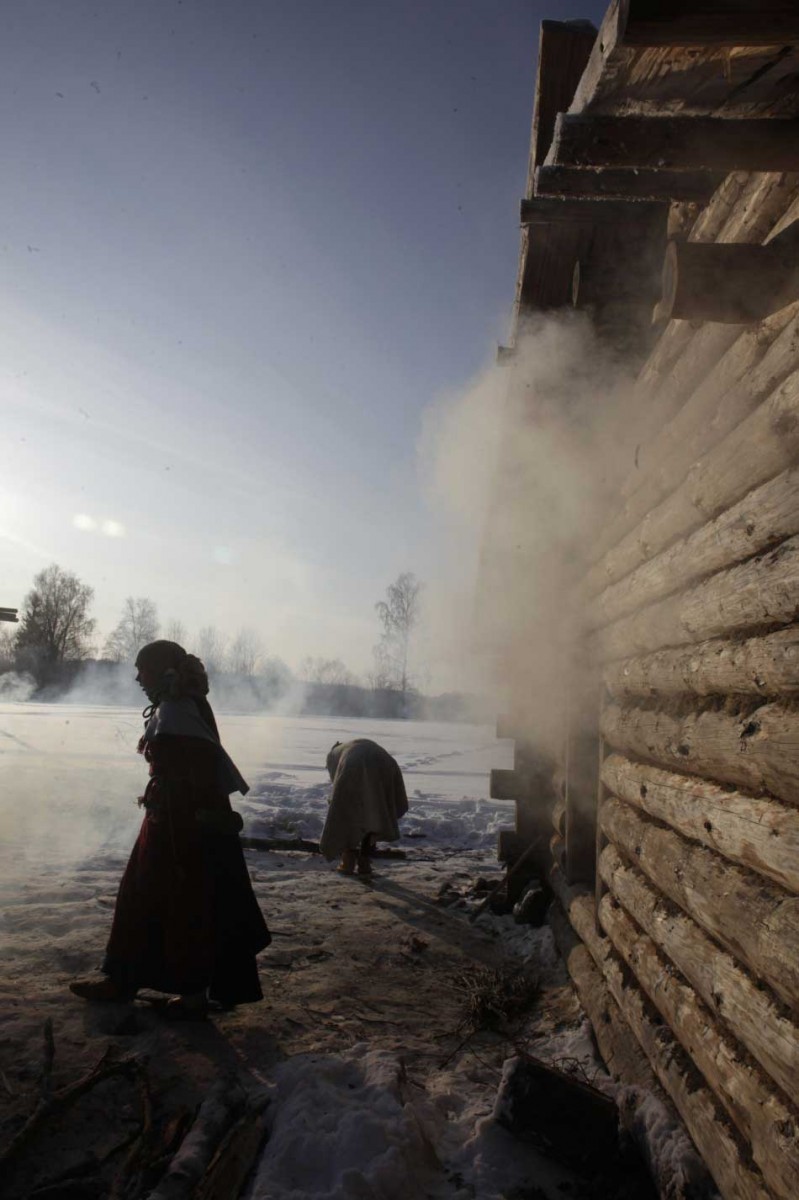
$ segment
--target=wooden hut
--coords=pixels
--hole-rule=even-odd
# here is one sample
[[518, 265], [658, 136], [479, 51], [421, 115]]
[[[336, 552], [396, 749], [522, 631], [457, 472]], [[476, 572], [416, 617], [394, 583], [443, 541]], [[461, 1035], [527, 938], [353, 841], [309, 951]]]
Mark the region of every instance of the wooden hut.
[[[509, 858], [532, 841], [556, 899], [550, 914], [554, 932], [608, 1068], [619, 1079], [661, 1087], [676, 1108], [726, 1200], [794, 1200], [799, 1194], [799, 155], [799, 5], [793, 0], [614, 0], [598, 32], [582, 23], [543, 23], [512, 337], [503, 352], [510, 395], [525, 396], [524, 322], [537, 315], [584, 308], [601, 343], [634, 365], [636, 382], [621, 402], [603, 396], [605, 426], [619, 448], [599, 511], [567, 572], [573, 653], [564, 656], [559, 743], [545, 746], [521, 703], [500, 723], [499, 734], [516, 738], [516, 769], [492, 775], [492, 795], [517, 800], [517, 832], [503, 846]], [[492, 561], [489, 525], [482, 591], [488, 599], [508, 562]]]

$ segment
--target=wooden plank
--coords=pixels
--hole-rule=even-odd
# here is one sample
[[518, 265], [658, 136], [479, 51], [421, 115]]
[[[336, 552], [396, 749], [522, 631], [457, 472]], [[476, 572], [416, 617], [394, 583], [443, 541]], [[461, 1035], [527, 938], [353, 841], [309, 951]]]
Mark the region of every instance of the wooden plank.
[[724, 1106], [733, 1121], [751, 1147], [753, 1157], [767, 1184], [781, 1200], [796, 1200], [796, 1182], [799, 1177], [799, 1125], [796, 1110], [786, 1101], [759, 1067], [741, 1055], [739, 1043], [728, 1034], [709, 1009], [659, 951], [652, 939], [640, 931], [620, 905], [607, 895], [600, 906], [600, 921], [615, 947]]
[[610, 842], [643, 872], [657, 890], [674, 902], [760, 980], [771, 987], [792, 1010], [799, 1006], [799, 900], [751, 872], [657, 824], [615, 798], [607, 800], [600, 811], [600, 820]]
[[581, 199], [551, 199], [537, 195], [531, 198], [523, 198], [520, 203], [520, 220], [522, 225], [585, 222], [593, 224], [608, 222], [614, 224], [628, 220], [638, 221], [648, 218], [655, 218], [663, 214], [663, 205], [657, 202], [649, 204], [632, 201], [596, 201]]
[[[684, 479], [689, 467], [746, 418], [799, 364], [799, 305], [793, 305], [753, 328], [743, 330], [737, 338], [727, 338], [728, 328], [706, 325], [695, 336], [684, 360], [676, 365], [670, 381], [664, 384], [657, 402], [659, 423], [649, 422], [653, 434], [636, 447], [635, 468], [621, 486], [622, 506], [609, 523], [595, 554], [600, 557], [609, 551]], [[603, 566], [592, 569], [586, 579], [586, 593], [592, 594], [608, 583]]]
[[[580, 23], [543, 20], [540, 27], [534, 110], [531, 143], [531, 176], [535, 166], [543, 161], [549, 149], [557, 114], [568, 109], [593, 48], [598, 31], [588, 22]], [[532, 186], [528, 186], [528, 194], [532, 194]]]
[[771, 550], [719, 572], [688, 590], [658, 601], [592, 634], [588, 642], [590, 653], [597, 661], [604, 662], [667, 647], [699, 642], [712, 638], [753, 631], [767, 626], [793, 623], [799, 614], [799, 538], [792, 537]]
[[649, 46], [699, 46], [703, 45], [750, 46], [799, 41], [799, 11], [794, 0], [713, 0], [629, 0], [626, 6], [627, 18], [622, 30], [624, 45]]
[[688, 917], [656, 891], [639, 871], [625, 862], [614, 847], [609, 845], [603, 854], [600, 867], [610, 893], [684, 976], [709, 1008], [746, 1048], [789, 1098], [794, 1097], [799, 1076], [799, 1027], [769, 990], [762, 987], [745, 972], [731, 955], [720, 948]]
[[753, 489], [793, 465], [799, 453], [799, 371], [795, 370], [779, 384], [763, 403], [710, 450], [706, 456], [693, 464], [680, 485], [612, 548], [586, 579], [586, 589], [596, 589], [620, 579], [670, 544], [725, 511]]
[[555, 197], [593, 199], [600, 203], [607, 204], [617, 200], [638, 203], [650, 201], [662, 202], [676, 200], [705, 204], [723, 177], [717, 173], [702, 171], [639, 169], [588, 169], [565, 166], [543, 166], [536, 168], [534, 180], [534, 194], [536, 198]]
[[615, 704], [607, 704], [603, 709], [601, 720], [603, 736], [617, 750], [675, 770], [730, 784], [758, 796], [766, 791], [792, 805], [799, 805], [799, 714], [786, 704], [766, 703], [740, 717], [723, 710], [710, 709], [680, 715], [638, 707], [622, 708]]
[[658, 1012], [639, 987], [629, 981], [629, 973], [613, 949], [609, 939], [598, 932], [595, 922], [593, 899], [584, 891], [569, 888], [560, 872], [553, 868], [549, 879], [555, 894], [604, 977], [610, 992], [648, 1059], [661, 1084], [674, 1103], [699, 1151], [712, 1174], [725, 1200], [773, 1200], [759, 1172], [742, 1146], [740, 1136], [733, 1131], [718, 1101], [670, 1029], [663, 1022]]
[[729, 171], [799, 171], [799, 122], [788, 120], [746, 119], [703, 117], [647, 117], [561, 113], [557, 118], [547, 165], [599, 168], [603, 167]]
[[613, 754], [603, 762], [602, 779], [609, 793], [666, 824], [684, 836], [700, 843], [738, 864], [765, 876], [788, 890], [799, 894], [799, 809], [766, 797], [754, 797], [694, 777], [678, 774]]
[[[757, 488], [728, 510], [687, 537], [679, 540], [619, 581], [609, 586], [592, 601], [585, 618], [588, 629], [601, 627], [635, 612], [682, 588], [763, 552], [799, 534], [799, 468], [793, 467]], [[758, 608], [755, 622], [761, 623], [762, 609]], [[763, 581], [767, 587], [767, 571]], [[696, 640], [692, 636], [680, 640]]]
[[648, 655], [612, 663], [605, 668], [603, 680], [611, 695], [618, 699], [659, 696], [664, 698], [682, 695], [713, 696], [736, 694], [772, 698], [799, 695], [799, 627], [794, 625], [787, 629], [742, 640], [716, 639], [685, 648], [661, 650]]

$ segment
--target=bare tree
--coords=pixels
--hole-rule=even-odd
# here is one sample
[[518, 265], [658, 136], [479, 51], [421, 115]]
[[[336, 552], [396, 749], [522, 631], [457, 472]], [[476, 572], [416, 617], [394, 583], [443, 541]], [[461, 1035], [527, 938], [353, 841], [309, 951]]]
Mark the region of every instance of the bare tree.
[[405, 695], [410, 687], [408, 668], [411, 635], [419, 617], [419, 597], [422, 585], [412, 572], [404, 572], [386, 589], [386, 600], [379, 602], [374, 606], [383, 630], [379, 645], [374, 648], [375, 676], [388, 680], [388, 685], [395, 688]]
[[319, 657], [306, 656], [300, 664], [300, 676], [307, 682], [335, 685], [353, 685], [357, 679], [340, 659], [327, 659]]
[[215, 626], [206, 626], [199, 630], [197, 638], [197, 653], [209, 674], [218, 674], [225, 669], [226, 661], [226, 639]]
[[173, 618], [166, 622], [163, 633], [165, 639], [179, 644], [185, 646], [187, 635], [186, 627], [181, 620]]
[[235, 637], [229, 649], [227, 661], [229, 670], [234, 674], [244, 677], [253, 677], [257, 671], [264, 654], [263, 644], [257, 633], [250, 629], [241, 629]]
[[6, 673], [15, 669], [16, 661], [16, 630], [6, 629], [0, 628], [0, 674]]
[[106, 658], [116, 662], [133, 662], [140, 648], [158, 638], [159, 624], [156, 605], [151, 599], [144, 597], [128, 597], [124, 603], [122, 616], [118, 624], [106, 641], [104, 652]]
[[21, 623], [16, 638], [16, 646], [33, 667], [36, 663], [51, 665], [85, 658], [90, 650], [89, 641], [97, 623], [87, 615], [94, 595], [93, 589], [80, 581], [76, 575], [53, 564], [35, 575], [33, 587], [23, 602]]

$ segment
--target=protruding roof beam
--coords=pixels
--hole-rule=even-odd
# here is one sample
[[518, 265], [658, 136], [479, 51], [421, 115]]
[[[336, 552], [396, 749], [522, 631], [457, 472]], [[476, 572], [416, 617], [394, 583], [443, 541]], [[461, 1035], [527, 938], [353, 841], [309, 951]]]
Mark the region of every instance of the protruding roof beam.
[[620, 14], [619, 31], [624, 44], [644, 46], [743, 46], [774, 45], [799, 40], [799, 7], [795, 0], [623, 0], [618, 6]]
[[542, 198], [555, 197], [594, 199], [604, 204], [614, 200], [643, 201], [679, 201], [704, 204], [715, 190], [724, 174], [704, 171], [641, 169], [587, 169], [564, 166], [541, 166], [535, 173], [535, 195]]
[[799, 171], [799, 120], [727, 119], [707, 117], [651, 117], [568, 114], [559, 114], [551, 151], [546, 165], [601, 168], [606, 167], [722, 171]]
[[563, 199], [537, 196], [533, 198], [523, 198], [520, 203], [520, 221], [522, 225], [543, 225], [580, 222], [602, 223], [606, 222], [617, 223], [626, 219], [637, 220], [663, 210], [661, 203], [650, 204], [626, 200]]

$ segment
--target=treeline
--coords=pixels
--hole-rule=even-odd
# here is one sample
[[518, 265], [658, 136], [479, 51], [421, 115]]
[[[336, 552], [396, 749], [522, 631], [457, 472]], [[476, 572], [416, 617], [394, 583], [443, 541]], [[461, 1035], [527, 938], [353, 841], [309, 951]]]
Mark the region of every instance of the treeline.
[[[135, 681], [134, 659], [140, 647], [160, 637], [182, 644], [202, 660], [209, 675], [214, 703], [230, 711], [276, 710], [293, 715], [327, 715], [438, 720], [483, 720], [489, 717], [474, 698], [452, 693], [436, 697], [423, 696], [413, 685], [408, 674], [408, 639], [417, 614], [388, 636], [386, 614], [376, 605], [384, 632], [375, 654], [376, 666], [373, 675], [361, 682], [340, 659], [305, 657], [296, 675], [281, 658], [267, 652], [257, 632], [243, 628], [230, 637], [209, 624], [190, 637], [183, 623], [175, 618], [161, 623], [155, 603], [148, 597], [127, 597], [117, 625], [100, 646], [96, 641], [97, 622], [89, 615], [95, 592], [75, 575], [54, 564], [37, 574], [22, 606], [19, 625], [0, 628], [0, 698], [119, 705], [139, 705], [143, 696]], [[420, 586], [407, 574], [398, 580], [407, 594], [410, 586], [414, 605]]]

